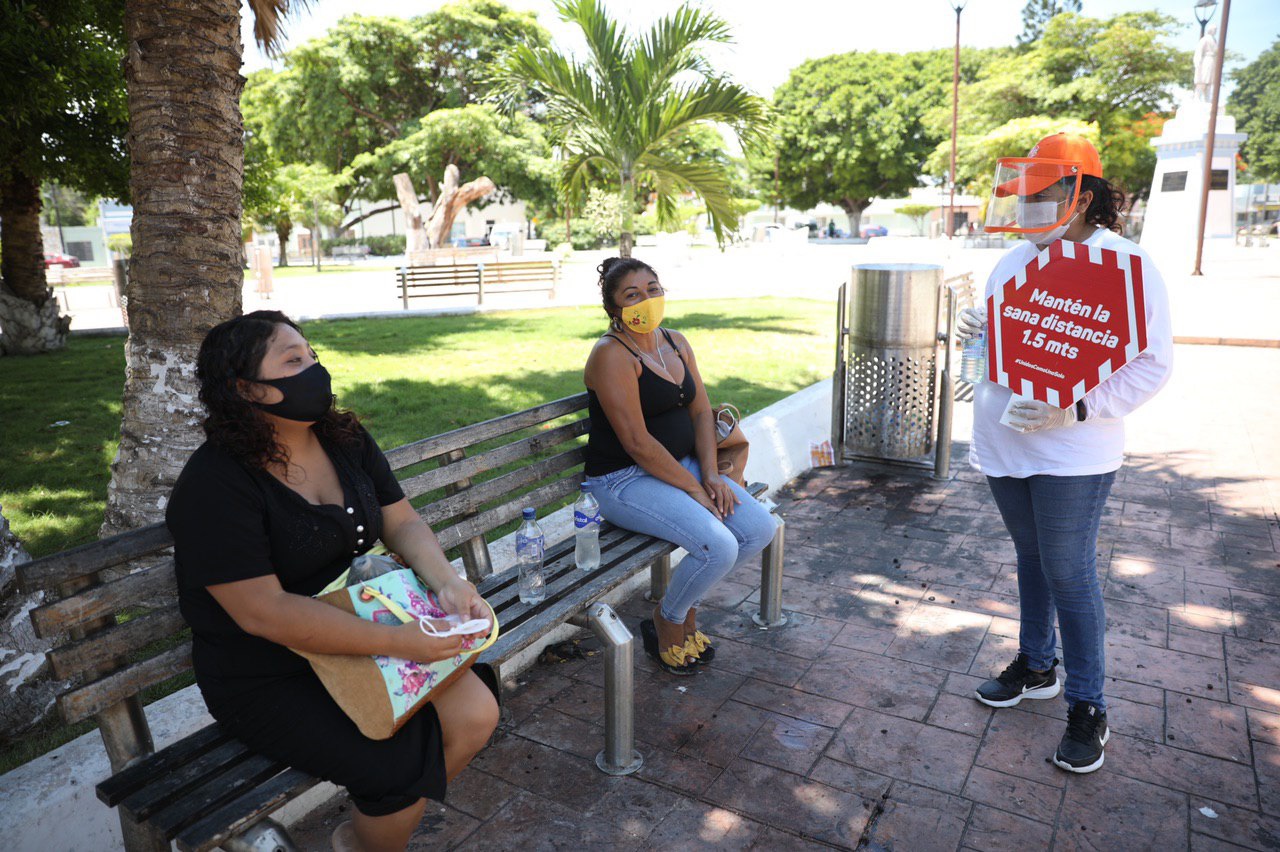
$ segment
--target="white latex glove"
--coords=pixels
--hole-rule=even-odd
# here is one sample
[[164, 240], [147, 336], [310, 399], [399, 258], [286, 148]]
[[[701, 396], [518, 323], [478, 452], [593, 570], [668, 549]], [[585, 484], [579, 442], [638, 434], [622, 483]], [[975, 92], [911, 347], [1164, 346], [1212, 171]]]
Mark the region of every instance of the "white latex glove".
[[984, 332], [987, 324], [987, 311], [985, 305], [962, 309], [957, 316], [957, 322], [954, 332], [956, 340], [962, 344]]
[[1063, 409], [1035, 399], [1023, 398], [1015, 401], [1009, 406], [1007, 422], [1010, 427], [1022, 433], [1031, 433], [1070, 425], [1076, 422], [1075, 405]]

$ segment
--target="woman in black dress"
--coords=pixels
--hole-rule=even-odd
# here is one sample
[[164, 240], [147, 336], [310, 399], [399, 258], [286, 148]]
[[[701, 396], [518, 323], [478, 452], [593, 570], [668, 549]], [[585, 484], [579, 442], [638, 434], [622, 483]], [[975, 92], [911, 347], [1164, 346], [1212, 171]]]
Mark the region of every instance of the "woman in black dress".
[[334, 832], [335, 850], [403, 850], [423, 813], [426, 798], [443, 799], [447, 781], [457, 775], [487, 742], [499, 719], [495, 694], [474, 669], [437, 694], [389, 740], [366, 739], [326, 692], [306, 661], [287, 648], [323, 653], [385, 655], [429, 663], [458, 654], [464, 637], [430, 638], [414, 623], [392, 627], [363, 620], [312, 598], [380, 539], [420, 575], [448, 612], [486, 618], [489, 612], [473, 585], [457, 576], [432, 532], [407, 501], [377, 445], [352, 414], [334, 409], [329, 375], [295, 324], [279, 311], [257, 311], [212, 328], [200, 349], [197, 368], [207, 441], [190, 457], [171, 495], [165, 519], [174, 537], [180, 608], [193, 632], [193, 663], [198, 685], [213, 716], [252, 749], [346, 787], [355, 805], [353, 819]]

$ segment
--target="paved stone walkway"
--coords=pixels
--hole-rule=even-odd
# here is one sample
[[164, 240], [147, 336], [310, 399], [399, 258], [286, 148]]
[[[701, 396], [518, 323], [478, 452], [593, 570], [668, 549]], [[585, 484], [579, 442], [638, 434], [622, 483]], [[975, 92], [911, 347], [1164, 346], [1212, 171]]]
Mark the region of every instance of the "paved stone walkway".
[[[1271, 414], [1280, 391], [1280, 351], [1178, 346], [1176, 378], [1158, 400], [1130, 419], [1130, 460], [1115, 484], [1099, 539], [1099, 566], [1108, 612], [1108, 697], [1113, 734], [1104, 768], [1090, 776], [1069, 776], [1047, 760], [1065, 727], [1065, 705], [1056, 699], [993, 712], [970, 697], [976, 684], [1005, 665], [1016, 651], [1017, 603], [1013, 551], [984, 482], [960, 463], [954, 480], [942, 484], [904, 468], [865, 464], [810, 472], [781, 495], [788, 534], [784, 602], [792, 620], [784, 630], [760, 631], [749, 620], [758, 594], [759, 568], [739, 570], [718, 587], [702, 612], [707, 631], [718, 640], [718, 660], [696, 678], [672, 679], [637, 653], [636, 724], [647, 763], [636, 777], [606, 778], [591, 763], [602, 742], [601, 664], [589, 639], [579, 645], [587, 657], [533, 667], [509, 698], [511, 720], [450, 790], [446, 806], [433, 804], [410, 848], [802, 849], [832, 847], [880, 850], [1280, 849], [1280, 428]], [[322, 848], [347, 807], [342, 799], [311, 816], [297, 833], [305, 848]], [[639, 596], [621, 608], [632, 623], [649, 609]]]

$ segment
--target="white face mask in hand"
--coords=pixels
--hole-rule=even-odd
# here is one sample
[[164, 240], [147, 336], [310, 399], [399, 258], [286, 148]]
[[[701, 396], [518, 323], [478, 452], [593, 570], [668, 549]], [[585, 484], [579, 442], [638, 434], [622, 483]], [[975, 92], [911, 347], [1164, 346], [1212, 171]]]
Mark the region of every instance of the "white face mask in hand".
[[419, 618], [419, 626], [423, 633], [429, 636], [440, 638], [456, 635], [467, 635], [487, 632], [491, 622], [487, 619], [473, 619], [463, 622], [460, 616], [451, 614], [443, 618], [429, 618], [424, 616]]

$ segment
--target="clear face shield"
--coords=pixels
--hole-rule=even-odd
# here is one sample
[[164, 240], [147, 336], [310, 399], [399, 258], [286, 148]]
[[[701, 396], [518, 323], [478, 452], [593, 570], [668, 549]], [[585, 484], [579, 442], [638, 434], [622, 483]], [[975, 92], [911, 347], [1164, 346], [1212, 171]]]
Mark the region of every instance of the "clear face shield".
[[1080, 165], [1075, 162], [1034, 158], [1001, 158], [997, 163], [993, 192], [988, 204], [984, 228], [987, 233], [1004, 232], [1031, 234], [1047, 232], [1066, 225], [1075, 214], [1080, 191]]

